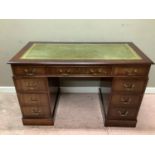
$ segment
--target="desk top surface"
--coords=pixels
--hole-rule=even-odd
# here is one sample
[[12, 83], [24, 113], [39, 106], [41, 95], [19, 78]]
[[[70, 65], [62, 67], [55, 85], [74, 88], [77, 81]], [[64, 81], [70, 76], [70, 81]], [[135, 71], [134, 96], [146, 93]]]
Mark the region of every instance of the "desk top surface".
[[25, 59], [27, 60], [32, 59], [36, 59], [40, 60], [44, 59], [57, 60], [79, 60], [83, 59], [88, 60], [133, 60], [138, 60], [142, 58], [127, 44], [53, 44], [47, 43], [49, 44], [38, 43], [34, 43], [21, 57], [21, 59]]
[[30, 42], [12, 59], [11, 59], [9, 63], [17, 62], [38, 63], [49, 62], [47, 63], [65, 62], [63, 63], [72, 62], [100, 62], [104, 63], [109, 62], [118, 62], [116, 63], [123, 62], [141, 62], [147, 59], [149, 59], [132, 43], [81, 43], [58, 43], [38, 42]]

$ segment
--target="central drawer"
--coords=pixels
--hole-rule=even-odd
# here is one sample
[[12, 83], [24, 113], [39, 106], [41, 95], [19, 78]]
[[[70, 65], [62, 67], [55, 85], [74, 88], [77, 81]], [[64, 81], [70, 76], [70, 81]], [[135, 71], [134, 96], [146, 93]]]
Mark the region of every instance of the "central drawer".
[[69, 67], [63, 66], [65, 67], [61, 66], [62, 67], [58, 66], [56, 67], [48, 67], [47, 70], [48, 74], [60, 76], [64, 76], [69, 75], [67, 76], [72, 75], [70, 76], [75, 75], [84, 75], [99, 76], [110, 76], [112, 72], [112, 67], [108, 66], [101, 67], [97, 66], [99, 67], [90, 66], [74, 67]]

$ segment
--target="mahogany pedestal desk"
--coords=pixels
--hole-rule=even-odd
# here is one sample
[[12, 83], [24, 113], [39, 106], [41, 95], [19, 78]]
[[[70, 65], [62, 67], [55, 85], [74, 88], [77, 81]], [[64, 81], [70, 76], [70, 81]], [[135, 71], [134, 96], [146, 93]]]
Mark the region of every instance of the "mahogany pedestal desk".
[[[88, 79], [97, 78], [100, 80], [100, 87], [99, 92], [101, 101], [103, 105], [104, 121], [105, 126], [111, 126], [134, 127], [136, 126], [138, 113], [141, 103], [148, 79], [148, 75], [150, 67], [153, 62], [145, 55], [144, 55], [140, 49], [130, 42], [105, 43], [101, 42], [86, 42], [88, 43], [79, 42], [29, 42], [23, 49], [8, 62], [11, 65], [13, 73], [13, 78], [21, 110], [23, 116], [22, 119], [24, 125], [54, 125], [54, 116], [60, 90], [60, 84], [59, 82], [60, 78], [90, 78]], [[108, 87], [109, 91], [105, 93], [103, 87]]]

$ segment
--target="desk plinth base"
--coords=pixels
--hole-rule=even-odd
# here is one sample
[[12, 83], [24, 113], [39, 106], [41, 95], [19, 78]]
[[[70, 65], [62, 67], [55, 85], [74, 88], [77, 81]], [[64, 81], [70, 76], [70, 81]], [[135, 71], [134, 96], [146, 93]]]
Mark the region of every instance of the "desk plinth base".
[[108, 126], [113, 127], [136, 127], [136, 125], [137, 121], [135, 119], [134, 121], [132, 120], [133, 121], [127, 120], [105, 120], [104, 126], [105, 125], [107, 128]]
[[54, 120], [51, 118], [52, 119], [48, 118], [42, 119], [43, 118], [39, 119], [35, 119], [29, 118], [31, 119], [24, 118], [22, 119], [23, 125], [54, 125]]

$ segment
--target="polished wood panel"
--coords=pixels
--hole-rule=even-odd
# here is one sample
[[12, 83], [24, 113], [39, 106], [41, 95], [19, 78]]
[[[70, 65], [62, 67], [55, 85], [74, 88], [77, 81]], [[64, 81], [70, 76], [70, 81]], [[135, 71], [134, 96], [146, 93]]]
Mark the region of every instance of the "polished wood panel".
[[45, 68], [41, 66], [37, 66], [25, 65], [16, 65], [13, 67], [13, 71], [14, 75], [21, 76], [32, 76], [41, 75], [45, 75]]
[[130, 92], [137, 92], [141, 93], [144, 92], [144, 89], [146, 85], [147, 80], [146, 79], [138, 78], [140, 79], [134, 78], [115, 78], [113, 83], [113, 87], [112, 90], [115, 91]]
[[114, 67], [114, 75], [119, 76], [146, 76], [148, 73], [149, 67], [144, 65], [145, 66], [134, 66], [136, 65], [132, 66], [124, 66], [126, 65], [122, 66]]
[[23, 77], [25, 78], [14, 78], [15, 83], [16, 87], [17, 90], [20, 91], [32, 92], [33, 91], [47, 91], [48, 89], [47, 87], [47, 83], [46, 79], [42, 78], [29, 78]]
[[137, 109], [135, 108], [113, 108], [109, 110], [108, 115], [108, 119], [115, 119], [115, 120], [120, 119], [123, 120], [121, 119], [126, 120], [130, 119], [128, 120], [135, 119], [136, 119], [137, 113]]
[[23, 108], [22, 106], [23, 115], [25, 118], [30, 117], [31, 118], [35, 117], [36, 118], [49, 117], [50, 115], [50, 109], [48, 107], [42, 106], [24, 106]]
[[123, 94], [113, 94], [111, 98], [111, 106], [118, 107], [135, 107], [135, 108], [139, 106], [141, 102], [142, 95], [132, 94], [127, 94], [121, 93]]
[[37, 106], [35, 105], [40, 106], [47, 106], [49, 102], [48, 98], [48, 94], [44, 93], [45, 94], [42, 94], [38, 93], [40, 94], [32, 93], [20, 93], [18, 94], [20, 102], [23, 106]]

